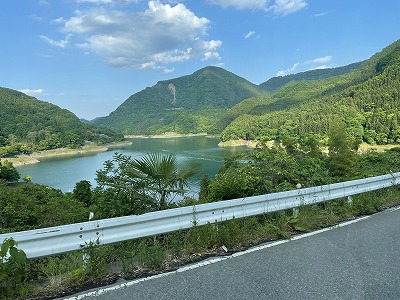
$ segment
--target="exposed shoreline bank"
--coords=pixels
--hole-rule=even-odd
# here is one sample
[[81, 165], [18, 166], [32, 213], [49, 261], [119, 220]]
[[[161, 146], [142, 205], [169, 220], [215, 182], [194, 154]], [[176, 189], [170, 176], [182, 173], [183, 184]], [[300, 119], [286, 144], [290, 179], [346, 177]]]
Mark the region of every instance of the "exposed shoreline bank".
[[28, 155], [23, 154], [12, 158], [3, 158], [3, 160], [7, 160], [11, 162], [14, 167], [18, 167], [29, 164], [33, 164], [38, 163], [43, 159], [47, 158], [60, 157], [76, 156], [94, 153], [106, 152], [112, 149], [116, 149], [125, 146], [131, 145], [133, 143], [129, 141], [124, 141], [122, 142], [112, 143], [104, 145], [86, 145], [80, 148], [72, 149], [66, 148], [62, 148], [42, 151], [33, 153]]
[[[127, 141], [112, 143], [104, 145], [98, 145], [90, 144], [76, 149], [62, 148], [37, 152], [27, 155], [22, 154], [12, 158], [3, 158], [1, 159], [10, 161], [14, 167], [19, 167], [25, 165], [38, 163], [42, 160], [47, 158], [62, 157], [86, 155], [92, 153], [99, 153], [108, 151], [131, 145], [131, 141], [127, 140]], [[169, 138], [190, 137], [203, 136], [213, 138], [219, 137], [205, 134], [207, 133], [193, 134], [180, 134], [172, 132], [162, 134], [149, 136], [145, 135], [128, 135], [124, 138]], [[229, 147], [246, 146], [250, 148], [255, 148], [258, 142], [255, 140], [248, 141], [244, 140], [230, 140], [228, 141], [218, 143], [218, 147]], [[369, 145], [363, 142], [357, 152], [362, 153], [370, 151], [375, 152], [381, 152], [394, 147], [399, 147], [399, 145]], [[272, 146], [273, 141], [268, 142], [269, 146]]]
[[209, 137], [216, 137], [214, 136], [208, 135], [207, 133], [189, 134], [181, 134], [174, 132], [167, 132], [162, 134], [156, 135], [126, 135], [123, 137], [128, 138], [168, 138], [187, 137], [204, 136]]
[[[362, 142], [359, 147], [358, 152], [360, 154], [368, 152], [383, 152], [392, 148], [399, 147], [400, 147], [400, 145], [398, 144], [376, 145], [366, 144], [368, 143]], [[251, 140], [247, 141], [247, 140], [240, 139], [238, 140], [231, 140], [223, 142], [221, 142], [217, 145], [220, 147], [229, 147], [242, 146], [246, 146], [250, 148], [255, 148], [259, 142], [259, 141], [255, 140]], [[274, 141], [269, 141], [265, 144], [269, 147], [271, 147], [274, 145]], [[326, 153], [328, 153], [328, 151], [327, 147], [322, 147], [322, 151]]]
[[[158, 138], [162, 139], [163, 138], [170, 138], [189, 137], [204, 136], [210, 138], [219, 138], [219, 136], [217, 135], [210, 135], [206, 133], [190, 134], [181, 134], [174, 132], [165, 132], [167, 133], [156, 135], [125, 135], [124, 137], [129, 139], [130, 138]], [[240, 139], [238, 140], [231, 140], [223, 142], [219, 142], [218, 145], [220, 147], [227, 147], [246, 146], [250, 148], [255, 148], [258, 142], [258, 141], [254, 140], [248, 141]]]
[[220, 147], [231, 147], [242, 146], [246, 146], [250, 148], [255, 148], [258, 143], [258, 141], [254, 140], [247, 141], [247, 140], [240, 139], [238, 140], [231, 140], [223, 142], [221, 142], [217, 145]]

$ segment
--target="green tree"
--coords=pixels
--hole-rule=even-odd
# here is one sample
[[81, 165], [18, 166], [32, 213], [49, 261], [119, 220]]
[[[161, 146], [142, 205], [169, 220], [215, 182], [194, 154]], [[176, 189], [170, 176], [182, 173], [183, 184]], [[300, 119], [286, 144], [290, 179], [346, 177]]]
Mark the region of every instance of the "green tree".
[[89, 207], [92, 203], [92, 195], [91, 184], [89, 181], [85, 180], [80, 180], [82, 181], [77, 182], [74, 189], [73, 190], [73, 194], [74, 198], [83, 203], [85, 207]]
[[322, 152], [320, 146], [320, 144], [316, 136], [311, 134], [304, 134], [300, 137], [299, 142], [301, 150], [309, 155], [309, 156], [314, 157], [320, 157], [322, 156]]
[[199, 200], [205, 200], [209, 198], [210, 186], [211, 180], [208, 175], [209, 174], [204, 174], [200, 181], [200, 187], [199, 196]]
[[[294, 152], [289, 151], [278, 144], [270, 148], [266, 145], [261, 144], [253, 151], [247, 151], [243, 152], [237, 156], [227, 159], [221, 167], [214, 179], [209, 185], [209, 200], [213, 201], [226, 200], [289, 190], [294, 189], [299, 182], [304, 187], [322, 185], [332, 182], [332, 178], [326, 166], [326, 156], [313, 150], [308, 147], [304, 149], [300, 148]], [[314, 142], [312, 142], [313, 149], [314, 149]]]
[[4, 296], [8, 296], [13, 294], [13, 290], [22, 282], [24, 281], [26, 274], [26, 267], [28, 260], [24, 251], [16, 247], [17, 243], [11, 238], [6, 238], [0, 246], [0, 290]]
[[85, 221], [88, 215], [88, 210], [84, 207], [82, 203], [70, 196], [65, 194], [60, 190], [33, 183], [22, 183], [14, 185], [1, 184], [0, 180], [0, 233], [48, 227]]
[[28, 175], [27, 175], [23, 178], [24, 182], [28, 183], [32, 181], [32, 176]]
[[141, 183], [137, 180], [133, 180], [131, 173], [132, 171], [130, 166], [132, 161], [131, 157], [115, 153], [112, 160], [105, 161], [101, 170], [97, 170], [96, 177], [97, 186], [93, 192], [93, 197], [94, 201], [91, 210], [95, 212], [96, 217], [107, 218], [122, 216], [136, 214], [141, 214], [156, 210], [158, 206], [155, 200], [146, 194]]
[[105, 162], [103, 170], [98, 170], [96, 178], [100, 188], [109, 187], [114, 189], [116, 193], [125, 193], [129, 191], [136, 193], [141, 193], [144, 197], [150, 196], [156, 201], [158, 210], [165, 209], [170, 205], [174, 197], [179, 194], [184, 196], [185, 188], [189, 187], [188, 180], [198, 172], [200, 165], [196, 163], [191, 163], [181, 168], [178, 167], [176, 156], [171, 154], [165, 156], [155, 153], [148, 154], [140, 159], [133, 159], [129, 156], [116, 153], [113, 159]]
[[287, 135], [282, 137], [282, 144], [285, 148], [287, 152], [292, 154], [296, 152], [298, 149], [298, 140], [297, 138], [292, 136]]
[[130, 173], [138, 180], [144, 184], [144, 188], [157, 200], [159, 210], [167, 209], [171, 203], [175, 195], [179, 194], [183, 196], [186, 191], [185, 188], [190, 188], [188, 180], [196, 174], [200, 168], [200, 164], [196, 163], [191, 163], [179, 168], [176, 156], [174, 154], [170, 154], [163, 156], [158, 153], [150, 153], [140, 159], [133, 160], [131, 165], [134, 172]]
[[19, 180], [20, 179], [20, 175], [11, 162], [7, 160], [5, 160], [2, 162], [0, 158], [0, 180], [2, 179], [6, 181], [7, 182], [15, 182]]
[[[143, 213], [154, 209], [159, 210], [168, 208], [176, 194], [185, 195], [185, 188], [189, 187], [189, 179], [196, 174], [199, 168], [199, 164], [195, 163], [188, 164], [182, 168], [178, 168], [177, 160], [175, 155], [171, 154], [164, 156], [156, 153], [148, 154], [140, 159], [133, 159], [129, 156], [127, 156], [116, 152], [112, 160], [105, 161], [103, 170], [98, 170], [96, 174], [96, 180], [98, 184], [97, 191], [101, 190], [109, 195], [115, 195], [110, 202], [120, 203], [132, 213]], [[114, 214], [121, 215], [130, 214], [127, 212], [122, 212], [112, 204], [102, 201], [102, 205], [113, 207]]]
[[329, 135], [328, 147], [329, 151], [329, 166], [332, 173], [335, 176], [343, 177], [351, 170], [356, 160], [356, 155], [353, 148], [354, 144], [351, 142], [346, 133], [346, 129], [343, 123], [339, 122], [335, 122], [331, 127], [328, 135]]

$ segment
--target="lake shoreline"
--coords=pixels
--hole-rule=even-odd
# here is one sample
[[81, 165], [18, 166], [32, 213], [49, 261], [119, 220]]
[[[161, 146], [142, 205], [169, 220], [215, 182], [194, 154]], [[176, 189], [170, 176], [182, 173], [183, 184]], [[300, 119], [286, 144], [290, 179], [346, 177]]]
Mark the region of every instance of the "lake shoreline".
[[[209, 138], [218, 138], [221, 136], [217, 135], [210, 135], [206, 133], [188, 134], [181, 134], [174, 132], [167, 132], [162, 134], [156, 135], [125, 135], [124, 137], [129, 139], [130, 138], [156, 139], [180, 138], [191, 137], [203, 136]], [[223, 142], [222, 141], [218, 143], [219, 148], [220, 147], [229, 147], [246, 146], [250, 148], [255, 148], [258, 142], [257, 140], [250, 140], [250, 141], [239, 139], [237, 140], [231, 140]]]
[[133, 143], [129, 141], [122, 141], [124, 142], [119, 142], [102, 145], [95, 145], [91, 144], [83, 146], [84, 147], [74, 149], [66, 148], [61, 148], [36, 152], [28, 155], [24, 154], [18, 155], [16, 157], [8, 158], [3, 158], [3, 160], [7, 160], [11, 162], [14, 167], [19, 167], [25, 165], [39, 163], [42, 159], [58, 157], [63, 157], [84, 155], [92, 153], [99, 153], [108, 151], [122, 147], [131, 145]]
[[[229, 147], [223, 148], [217, 146], [219, 138], [209, 138], [204, 136], [202, 137], [172, 138], [170, 139], [127, 139], [132, 143], [130, 146], [120, 147], [109, 151], [98, 153], [80, 154], [73, 156], [59, 157], [49, 158], [45, 157], [41, 159], [39, 163], [26, 164], [16, 168], [23, 179], [27, 176], [31, 176], [32, 182], [58, 189], [64, 192], [72, 191], [78, 181], [85, 180], [89, 181], [93, 187], [97, 186], [96, 175], [98, 170], [103, 169], [105, 162], [113, 159], [115, 151], [138, 160], [150, 152], [164, 154], [173, 153], [176, 155], [179, 167], [191, 162], [199, 162], [202, 167], [194, 177], [189, 180], [188, 196], [192, 197], [197, 197], [202, 176], [206, 174], [211, 177], [215, 176], [225, 159], [233, 156], [237, 154], [240, 147]], [[242, 150], [246, 150], [244, 146]]]
[[237, 140], [231, 140], [218, 143], [218, 146], [221, 147], [233, 147], [242, 146], [246, 146], [250, 148], [254, 148], [257, 146], [258, 142], [257, 140], [246, 140], [241, 139]]
[[157, 138], [172, 138], [189, 137], [204, 136], [208, 137], [212, 137], [214, 138], [219, 136], [213, 136], [206, 134], [208, 133], [189, 134], [181, 134], [174, 132], [166, 132], [166, 133], [155, 135], [125, 135], [124, 137], [129, 139], [130, 138], [144, 138], [142, 139], [152, 138], [156, 139]]

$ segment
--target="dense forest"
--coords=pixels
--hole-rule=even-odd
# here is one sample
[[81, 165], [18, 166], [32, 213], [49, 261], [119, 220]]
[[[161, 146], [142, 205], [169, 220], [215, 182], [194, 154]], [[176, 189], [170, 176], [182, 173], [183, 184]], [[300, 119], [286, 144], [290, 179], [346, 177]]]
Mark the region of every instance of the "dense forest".
[[64, 147], [75, 148], [83, 146], [85, 143], [90, 142], [101, 144], [122, 140], [123, 136], [114, 132], [109, 129], [96, 127], [91, 124], [83, 123], [72, 113], [66, 109], [62, 109], [57, 106], [26, 95], [26, 94], [7, 88], [0, 88], [0, 157], [7, 157], [22, 153], [28, 154], [33, 151], [37, 151], [53, 149]]
[[[271, 97], [262, 97], [247, 101], [247, 109], [236, 117], [224, 130], [221, 135], [221, 140], [244, 139], [263, 139], [281, 141], [284, 136], [300, 137], [307, 133], [312, 133], [325, 140], [329, 127], [339, 121], [344, 123], [348, 134], [358, 144], [362, 142], [381, 144], [400, 143], [400, 129], [398, 122], [400, 115], [400, 41], [397, 41], [369, 59], [359, 68], [347, 74], [322, 80], [293, 82], [286, 85]], [[229, 113], [234, 114], [239, 109], [234, 106]]]
[[334, 69], [314, 70], [281, 77], [274, 77], [258, 86], [232, 73], [217, 67], [208, 67], [201, 69], [190, 75], [160, 82], [131, 96], [107, 117], [98, 118], [89, 123], [80, 121], [73, 113], [48, 103], [7, 88], [0, 88], [0, 157], [6, 157], [21, 153], [65, 147], [79, 147], [88, 142], [103, 143], [123, 139], [122, 134], [161, 134], [166, 132], [219, 134], [222, 141], [241, 139], [250, 140], [272, 140], [281, 141], [284, 136], [300, 137], [304, 133], [314, 134], [321, 140], [326, 140], [328, 131], [332, 123], [344, 122], [348, 134], [353, 137], [354, 143], [387, 144], [400, 142], [398, 122], [400, 113], [399, 96], [400, 41], [397, 41], [365, 61]]
[[306, 80], [317, 80], [346, 74], [354, 70], [359, 68], [365, 62], [358, 62], [346, 66], [334, 68], [329, 68], [312, 70], [289, 75], [281, 76], [274, 77], [265, 82], [258, 86], [269, 94], [274, 94], [280, 90], [283, 86], [291, 82], [296, 82]]
[[216, 120], [223, 114], [226, 109], [230, 108], [244, 99], [265, 93], [255, 85], [236, 75], [221, 68], [215, 67], [207, 67], [197, 71], [193, 74], [165, 81], [158, 82], [155, 86], [147, 88], [131, 96], [107, 117], [95, 119], [94, 124], [106, 126], [112, 129], [125, 134], [155, 134], [172, 131], [182, 133], [214, 132]]
[[325, 142], [331, 123], [344, 122], [348, 134], [353, 137], [354, 143], [387, 144], [400, 142], [398, 123], [400, 108], [398, 104], [400, 90], [399, 77], [400, 42], [396, 41], [366, 61], [351, 64], [343, 67], [309, 71], [281, 77], [275, 77], [257, 86], [236, 75], [217, 67], [207, 67], [187, 76], [159, 82], [155, 85], [133, 95], [107, 117], [96, 119], [93, 123], [109, 127], [125, 134], [160, 134], [165, 132], [190, 133], [203, 133], [220, 134], [222, 141], [241, 139], [250, 140], [274, 140], [281, 141], [284, 136], [300, 137], [304, 133], [312, 133]]

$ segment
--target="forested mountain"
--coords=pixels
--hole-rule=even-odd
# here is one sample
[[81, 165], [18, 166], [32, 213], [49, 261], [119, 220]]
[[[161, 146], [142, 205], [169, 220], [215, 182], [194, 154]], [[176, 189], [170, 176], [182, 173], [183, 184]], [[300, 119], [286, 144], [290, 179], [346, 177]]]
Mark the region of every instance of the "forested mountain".
[[241, 139], [275, 139], [280, 140], [286, 136], [299, 137], [309, 133], [316, 134], [324, 138], [332, 125], [336, 123], [343, 123], [355, 143], [363, 141], [380, 144], [393, 143], [400, 143], [400, 128], [398, 124], [400, 116], [400, 39], [384, 49], [363, 63], [361, 67], [343, 75], [320, 80], [292, 82], [284, 86], [274, 95], [266, 101], [265, 97], [253, 99], [251, 103], [257, 103], [244, 114], [240, 114], [235, 120], [226, 127], [221, 136], [222, 140]]
[[215, 123], [226, 109], [230, 108], [244, 99], [264, 94], [257, 86], [242, 78], [221, 68], [215, 67], [207, 67], [197, 71], [193, 74], [165, 81], [161, 81], [152, 87], [147, 88], [131, 96], [107, 117], [94, 120], [94, 124], [103, 125], [126, 134], [152, 134], [173, 131], [181, 133], [208, 132], [215, 131]]
[[322, 138], [326, 137], [332, 123], [343, 122], [354, 140], [380, 144], [400, 142], [397, 121], [399, 117], [399, 64], [400, 42], [397, 41], [365, 61], [338, 68], [310, 71], [283, 77], [273, 78], [258, 86], [232, 73], [217, 67], [206, 67], [190, 75], [160, 82], [131, 96], [107, 117], [94, 119], [91, 123], [104, 126], [125, 134], [157, 134], [166, 132], [191, 133], [221, 133], [221, 140], [240, 139], [280, 139], [285, 135], [300, 136], [306, 133], [318, 134]]
[[123, 136], [108, 129], [100, 129], [90, 124], [85, 124], [80, 121], [76, 115], [69, 111], [52, 104], [37, 99], [15, 90], [0, 87], [0, 157], [11, 156], [20, 153], [28, 153], [38, 150], [45, 150], [66, 147], [74, 148], [84, 145], [85, 141], [89, 141], [99, 143], [104, 143], [123, 139]]
[[260, 88], [269, 94], [274, 94], [280, 90], [283, 86], [291, 82], [296, 82], [306, 80], [318, 80], [346, 74], [356, 69], [360, 68], [364, 61], [350, 64], [349, 65], [335, 68], [317, 69], [284, 76], [279, 76], [271, 78], [267, 81], [259, 85]]

